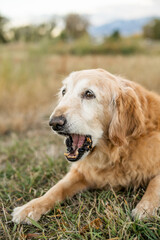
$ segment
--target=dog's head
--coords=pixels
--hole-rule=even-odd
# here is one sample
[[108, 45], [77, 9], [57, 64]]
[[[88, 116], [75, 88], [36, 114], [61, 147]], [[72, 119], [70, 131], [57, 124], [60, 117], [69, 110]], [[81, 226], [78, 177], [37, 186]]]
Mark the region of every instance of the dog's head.
[[63, 82], [63, 86], [60, 91], [59, 102], [58, 106], [55, 109], [50, 118], [50, 125], [56, 133], [66, 136], [67, 153], [64, 154], [69, 161], [76, 161], [82, 158], [91, 152], [94, 147], [99, 144], [99, 140], [104, 139], [108, 139], [113, 145], [121, 145], [125, 143], [127, 136], [132, 135], [140, 134], [143, 123], [143, 115], [140, 103], [135, 91], [130, 87], [124, 85], [127, 83], [102, 69], [97, 69], [93, 70], [87, 70], [71, 73]]

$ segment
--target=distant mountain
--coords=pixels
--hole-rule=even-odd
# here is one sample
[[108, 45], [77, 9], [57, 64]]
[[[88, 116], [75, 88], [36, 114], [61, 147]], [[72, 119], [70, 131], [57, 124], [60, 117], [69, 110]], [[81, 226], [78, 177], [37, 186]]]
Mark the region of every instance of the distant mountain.
[[149, 22], [156, 17], [146, 17], [148, 18], [144, 18], [129, 20], [116, 20], [112, 22], [98, 26], [92, 26], [89, 28], [89, 32], [92, 36], [97, 37], [101, 37], [111, 35], [114, 31], [118, 30], [119, 31], [121, 35], [127, 36], [142, 32], [142, 30], [143, 26], [147, 24]]

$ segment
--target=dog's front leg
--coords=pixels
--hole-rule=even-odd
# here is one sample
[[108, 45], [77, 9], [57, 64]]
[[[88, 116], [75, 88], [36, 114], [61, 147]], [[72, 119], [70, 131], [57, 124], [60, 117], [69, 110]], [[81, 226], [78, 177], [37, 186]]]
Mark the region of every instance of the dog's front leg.
[[145, 217], [155, 215], [157, 210], [160, 205], [160, 175], [158, 175], [155, 177], [150, 181], [146, 191], [143, 197], [139, 203], [138, 203], [136, 207], [132, 212], [132, 215], [135, 217], [139, 217], [137, 218], [141, 219]]
[[31, 223], [29, 218], [31, 218], [35, 220], [39, 220], [42, 214], [44, 214], [53, 208], [56, 202], [58, 202], [63, 201], [66, 197], [70, 197], [74, 195], [76, 193], [87, 188], [88, 186], [84, 176], [75, 169], [71, 169], [69, 173], [60, 181], [53, 187], [44, 195], [41, 197], [32, 200], [26, 204], [20, 207], [16, 207], [12, 213], [13, 219], [14, 222], [19, 223], [21, 222], [30, 224]]

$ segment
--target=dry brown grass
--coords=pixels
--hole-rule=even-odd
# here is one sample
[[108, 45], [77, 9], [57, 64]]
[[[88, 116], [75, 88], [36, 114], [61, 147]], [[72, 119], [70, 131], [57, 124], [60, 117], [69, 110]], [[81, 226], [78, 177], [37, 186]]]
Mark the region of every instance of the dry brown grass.
[[54, 107], [57, 91], [61, 84], [61, 80], [68, 74], [73, 71], [84, 69], [97, 68], [103, 68], [115, 74], [118, 74], [132, 80], [140, 83], [150, 89], [160, 93], [160, 56], [145, 56], [141, 55], [127, 56], [110, 56], [90, 55], [79, 57], [81, 56], [73, 56], [67, 55], [63, 56], [53, 55], [39, 55], [37, 56], [31, 52], [27, 51], [22, 47], [18, 48], [14, 48], [2, 47], [0, 55], [0, 133], [6, 133], [12, 131], [24, 131], [30, 128], [42, 127], [42, 123], [47, 126], [48, 122], [48, 117]]

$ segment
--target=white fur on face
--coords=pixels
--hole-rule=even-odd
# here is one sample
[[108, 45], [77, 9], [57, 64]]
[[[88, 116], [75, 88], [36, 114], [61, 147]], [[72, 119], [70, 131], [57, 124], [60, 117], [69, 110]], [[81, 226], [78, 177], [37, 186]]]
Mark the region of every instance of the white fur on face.
[[[68, 126], [69, 133], [73, 133], [83, 135], [91, 135], [92, 137], [94, 147], [95, 146], [97, 142], [102, 136], [103, 132], [101, 123], [99, 120], [103, 115], [103, 107], [101, 103], [100, 104], [101, 97], [99, 91], [100, 91], [96, 85], [92, 84], [90, 80], [86, 78], [80, 79], [79, 80], [75, 82], [74, 79], [74, 73], [64, 80], [64, 85], [61, 89], [60, 95], [61, 95], [58, 106], [57, 106], [55, 110], [52, 114], [51, 117], [57, 113], [55, 112], [58, 112], [62, 109], [61, 115], [62, 113], [66, 118]], [[86, 99], [82, 97], [82, 94], [87, 90], [92, 90], [97, 98], [90, 99]], [[64, 96], [62, 96], [62, 91], [65, 87], [66, 91], [66, 92]], [[63, 109], [66, 109], [64, 113]]]

